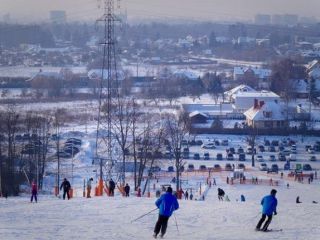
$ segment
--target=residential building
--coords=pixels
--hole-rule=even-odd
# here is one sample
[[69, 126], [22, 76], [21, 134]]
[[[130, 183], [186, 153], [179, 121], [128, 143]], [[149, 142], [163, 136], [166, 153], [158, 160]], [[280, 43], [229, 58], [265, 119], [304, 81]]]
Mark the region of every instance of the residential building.
[[263, 91], [257, 92], [238, 92], [234, 97], [234, 109], [238, 112], [244, 112], [248, 110], [254, 104], [255, 100], [259, 101], [268, 102], [280, 102], [280, 96], [273, 92], [264, 90]]
[[286, 119], [286, 117], [282, 108], [278, 103], [274, 101], [266, 102], [255, 99], [254, 101], [254, 105], [248, 110], [244, 112], [244, 114], [246, 118], [246, 122], [249, 127], [252, 127], [258, 129], [280, 129], [288, 126], [288, 122]]

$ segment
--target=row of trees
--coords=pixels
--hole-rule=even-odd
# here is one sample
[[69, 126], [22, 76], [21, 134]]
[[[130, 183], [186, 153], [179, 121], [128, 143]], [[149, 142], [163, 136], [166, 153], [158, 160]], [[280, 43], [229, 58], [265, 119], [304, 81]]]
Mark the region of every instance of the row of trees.
[[[112, 115], [111, 123], [112, 135], [120, 149], [120, 155], [116, 156], [121, 163], [121, 169], [119, 175], [119, 180], [123, 185], [125, 182], [126, 163], [130, 162], [134, 164], [134, 186], [136, 190], [140, 186], [144, 194], [151, 178], [153, 167], [158, 166], [162, 154], [162, 150], [167, 147], [171, 152], [171, 156], [174, 160], [174, 164], [176, 169], [177, 189], [179, 189], [180, 180], [180, 171], [183, 164], [181, 153], [181, 144], [187, 133], [189, 128], [189, 122], [187, 116], [181, 112], [178, 116], [171, 114], [155, 114], [143, 112], [136, 100], [129, 98], [118, 98], [117, 102], [113, 103], [111, 115]], [[107, 112], [105, 112], [104, 123], [107, 123]], [[147, 169], [149, 169], [148, 175], [144, 176]], [[142, 185], [145, 178], [144, 187]]]
[[52, 126], [52, 121], [50, 117], [29, 112], [24, 114], [20, 113], [15, 106], [10, 106], [5, 110], [0, 113], [0, 130], [2, 134], [0, 136], [0, 193], [4, 195], [17, 195], [19, 192], [19, 185], [26, 182], [29, 184], [33, 179], [37, 182], [39, 187], [42, 188], [43, 184], [43, 177], [47, 160], [47, 151], [49, 142], [50, 130]]

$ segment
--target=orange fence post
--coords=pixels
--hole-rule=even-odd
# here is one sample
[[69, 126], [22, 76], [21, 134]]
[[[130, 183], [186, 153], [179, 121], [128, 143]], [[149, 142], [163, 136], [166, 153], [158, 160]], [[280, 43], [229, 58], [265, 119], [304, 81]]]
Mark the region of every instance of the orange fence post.
[[102, 196], [103, 194], [103, 179], [99, 179], [98, 190], [98, 196]]
[[73, 198], [73, 188], [70, 188], [69, 193], [70, 198]]
[[54, 187], [54, 192], [55, 196], [58, 196], [59, 192], [59, 187], [57, 186]]

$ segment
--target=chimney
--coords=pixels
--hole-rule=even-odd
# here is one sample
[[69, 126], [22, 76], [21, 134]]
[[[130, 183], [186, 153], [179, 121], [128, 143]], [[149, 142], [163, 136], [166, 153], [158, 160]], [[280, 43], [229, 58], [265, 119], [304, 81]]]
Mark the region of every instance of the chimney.
[[261, 109], [262, 107], [265, 103], [264, 101], [260, 101], [259, 106]]
[[258, 99], [254, 99], [254, 109], [257, 109], [259, 107], [258, 104]]

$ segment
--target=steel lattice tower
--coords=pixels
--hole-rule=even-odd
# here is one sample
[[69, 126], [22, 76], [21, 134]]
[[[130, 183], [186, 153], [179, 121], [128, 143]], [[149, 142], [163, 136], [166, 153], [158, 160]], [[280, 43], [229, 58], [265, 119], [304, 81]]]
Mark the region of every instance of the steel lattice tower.
[[[97, 125], [95, 158], [99, 160], [100, 168], [100, 183], [103, 181], [103, 168], [106, 168], [106, 177], [110, 176], [113, 164], [112, 134], [111, 133], [112, 115], [111, 111], [112, 105], [112, 100], [114, 97], [118, 97], [118, 86], [116, 44], [115, 33], [115, 22], [118, 21], [114, 11], [115, 0], [104, 0], [104, 15], [96, 21], [104, 22], [104, 33], [103, 40], [101, 44], [103, 48], [103, 54], [101, 74], [99, 90], [99, 104]], [[106, 136], [102, 136], [102, 132], [106, 131]], [[104, 151], [100, 149], [105, 146], [107, 147]], [[99, 187], [103, 187], [99, 183]], [[102, 195], [102, 188], [101, 192]]]

